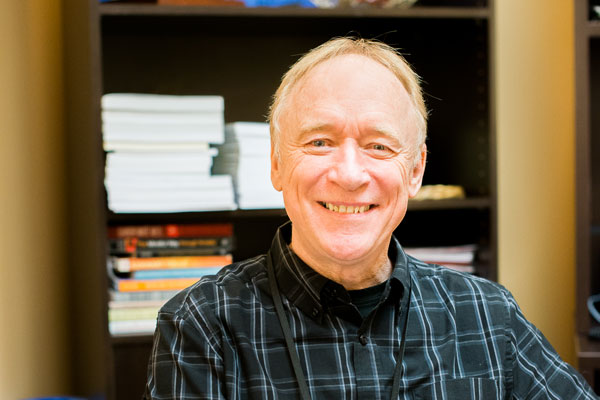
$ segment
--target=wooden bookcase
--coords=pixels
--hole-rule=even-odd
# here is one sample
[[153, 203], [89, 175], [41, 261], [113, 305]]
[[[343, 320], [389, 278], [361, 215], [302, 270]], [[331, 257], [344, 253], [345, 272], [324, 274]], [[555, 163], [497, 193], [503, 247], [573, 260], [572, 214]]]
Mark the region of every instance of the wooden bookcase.
[[216, 221], [233, 223], [237, 244], [233, 259], [239, 260], [267, 250], [276, 227], [287, 219], [283, 210], [205, 212], [170, 214], [116, 215], [107, 210], [103, 183], [104, 165], [99, 104], [103, 92], [137, 92], [179, 94], [217, 94], [225, 97], [225, 121], [264, 121], [270, 99], [286, 69], [304, 52], [334, 36], [353, 34], [368, 38], [375, 37], [400, 48], [423, 79], [427, 102], [431, 112], [428, 143], [429, 155], [424, 184], [461, 184], [468, 194], [465, 200], [410, 202], [408, 215], [395, 233], [405, 246], [448, 245], [477, 243], [480, 247], [476, 273], [491, 279], [496, 279], [496, 161], [492, 48], [493, 8], [490, 0], [458, 0], [450, 8], [447, 1], [422, 0], [411, 8], [393, 9], [359, 8], [350, 9], [234, 8], [186, 6], [161, 6], [154, 4], [128, 3], [98, 4], [96, 0], [64, 0], [65, 55], [70, 201], [73, 356], [75, 391], [83, 395], [98, 395], [116, 399], [140, 398], [145, 381], [146, 364], [151, 344], [151, 336], [110, 337], [107, 327], [106, 229], [109, 225]]
[[576, 120], [576, 156], [577, 224], [576, 232], [577, 278], [577, 335], [576, 339], [579, 368], [594, 388], [596, 392], [600, 392], [600, 340], [589, 338], [590, 330], [600, 330], [600, 323], [594, 321], [587, 309], [587, 299], [592, 295], [600, 293], [600, 79], [600, 20], [593, 17], [592, 6], [599, 3], [589, 0], [575, 0]]

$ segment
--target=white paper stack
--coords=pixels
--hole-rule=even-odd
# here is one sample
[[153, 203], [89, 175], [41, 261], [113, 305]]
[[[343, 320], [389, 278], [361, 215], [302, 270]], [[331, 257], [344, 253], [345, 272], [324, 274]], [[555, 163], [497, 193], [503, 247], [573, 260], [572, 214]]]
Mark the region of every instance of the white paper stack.
[[468, 244], [467, 245], [440, 247], [424, 247], [404, 248], [405, 252], [409, 255], [427, 263], [438, 264], [462, 272], [475, 273], [475, 267], [474, 262], [478, 246], [474, 244]]
[[232, 175], [235, 189], [237, 202], [240, 209], [258, 209], [283, 208], [283, 196], [273, 188], [270, 178], [270, 142], [269, 125], [265, 123], [251, 122], [235, 122], [225, 126], [225, 144], [219, 146], [219, 155], [215, 158], [213, 173]]
[[223, 210], [236, 209], [231, 176], [211, 176], [211, 167], [217, 150], [209, 145], [224, 143], [224, 102], [221, 96], [182, 96], [124, 93], [113, 93], [102, 96], [102, 123], [104, 148], [107, 152], [105, 181], [108, 197], [108, 208], [117, 213], [148, 213]]

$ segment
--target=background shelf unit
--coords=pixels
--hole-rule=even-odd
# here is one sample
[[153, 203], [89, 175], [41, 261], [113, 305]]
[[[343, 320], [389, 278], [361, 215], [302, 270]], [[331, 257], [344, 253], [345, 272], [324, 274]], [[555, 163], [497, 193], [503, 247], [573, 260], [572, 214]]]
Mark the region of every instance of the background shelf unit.
[[592, 0], [575, 0], [575, 7], [576, 117], [576, 146], [577, 162], [576, 166], [577, 212], [577, 238], [576, 242], [577, 272], [577, 353], [580, 370], [592, 385], [597, 393], [600, 389], [600, 341], [588, 338], [590, 329], [600, 329], [600, 324], [592, 319], [587, 309], [586, 302], [589, 296], [600, 293], [600, 177], [600, 27], [600, 21], [590, 20]]
[[[400, 49], [423, 79], [427, 103], [431, 111], [425, 184], [460, 184], [466, 189], [467, 199], [439, 201], [411, 201], [406, 218], [395, 232], [404, 246], [450, 245], [476, 243], [480, 246], [477, 274], [496, 279], [496, 184], [493, 77], [491, 41], [493, 19], [491, 3], [474, 0], [457, 1], [454, 8], [441, 1], [419, 1], [415, 7], [394, 10], [368, 9], [235, 8], [178, 6], [160, 6], [153, 4], [98, 4], [94, 1], [65, 0], [65, 51], [68, 115], [71, 213], [73, 314], [79, 322], [72, 328], [76, 351], [74, 363], [81, 377], [80, 393], [100, 392], [114, 399], [139, 398], [144, 384], [151, 339], [149, 335], [109, 336], [107, 327], [106, 228], [112, 225], [130, 224], [232, 222], [236, 238], [235, 261], [267, 251], [276, 227], [287, 220], [284, 210], [255, 210], [162, 214], [115, 214], [107, 210], [103, 178], [104, 172], [99, 103], [102, 94], [112, 92], [132, 92], [178, 94], [216, 94], [225, 97], [225, 121], [264, 121], [270, 99], [283, 73], [301, 54], [332, 37], [353, 34], [368, 38], [376, 37]], [[95, 370], [86, 367], [93, 362]]]

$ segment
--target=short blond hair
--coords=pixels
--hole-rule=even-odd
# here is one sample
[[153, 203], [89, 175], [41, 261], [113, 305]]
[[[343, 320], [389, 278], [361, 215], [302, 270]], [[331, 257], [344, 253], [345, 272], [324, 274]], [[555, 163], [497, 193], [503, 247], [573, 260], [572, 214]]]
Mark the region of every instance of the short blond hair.
[[285, 107], [286, 101], [296, 84], [310, 71], [319, 64], [338, 56], [353, 54], [365, 56], [381, 64], [393, 73], [401, 83], [407, 92], [413, 104], [417, 133], [414, 151], [416, 156], [420, 155], [420, 151], [426, 139], [428, 114], [421, 89], [420, 78], [413, 70], [401, 54], [389, 45], [379, 41], [359, 38], [345, 37], [332, 39], [313, 49], [300, 58], [286, 73], [283, 77], [280, 85], [274, 95], [268, 116], [272, 144], [275, 154], [279, 156], [280, 131], [279, 124], [280, 117]]

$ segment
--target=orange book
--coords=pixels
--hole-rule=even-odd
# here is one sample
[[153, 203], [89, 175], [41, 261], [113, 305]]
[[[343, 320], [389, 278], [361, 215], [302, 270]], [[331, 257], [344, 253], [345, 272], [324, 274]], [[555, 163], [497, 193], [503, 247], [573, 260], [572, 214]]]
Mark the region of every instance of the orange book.
[[120, 279], [114, 282], [115, 290], [122, 292], [149, 291], [181, 290], [195, 284], [200, 279], [196, 277], [197, 278], [179, 278], [157, 279], [147, 279], [143, 280], [133, 279]]
[[184, 268], [220, 267], [232, 264], [232, 257], [229, 253], [225, 255], [180, 256], [154, 257], [113, 257], [113, 267], [116, 271], [126, 273], [133, 271]]

